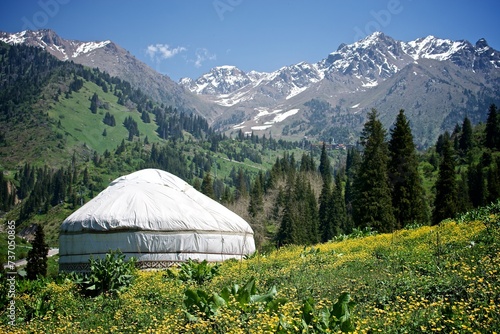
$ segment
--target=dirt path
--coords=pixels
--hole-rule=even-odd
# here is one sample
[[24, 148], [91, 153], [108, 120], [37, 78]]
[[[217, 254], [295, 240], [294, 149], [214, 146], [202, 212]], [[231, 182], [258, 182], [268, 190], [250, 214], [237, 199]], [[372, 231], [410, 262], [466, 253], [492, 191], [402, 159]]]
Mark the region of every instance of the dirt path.
[[[15, 260], [14, 265], [17, 267], [15, 268], [19, 267], [24, 266], [27, 264], [27, 260], [25, 259], [21, 259], [16, 261]], [[47, 257], [50, 257], [55, 255], [59, 253], [59, 249], [57, 248], [53, 248], [49, 249]], [[4, 264], [4, 268], [6, 268], [7, 264]]]

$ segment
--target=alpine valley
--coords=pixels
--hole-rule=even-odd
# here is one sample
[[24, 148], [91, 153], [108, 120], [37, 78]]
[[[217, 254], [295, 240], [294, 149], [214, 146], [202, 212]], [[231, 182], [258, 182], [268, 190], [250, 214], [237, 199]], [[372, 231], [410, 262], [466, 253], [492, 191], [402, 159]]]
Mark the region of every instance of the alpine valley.
[[450, 130], [466, 116], [474, 123], [485, 121], [489, 104], [500, 102], [500, 53], [489, 46], [486, 40], [481, 39], [474, 44], [464, 40], [455, 41], [429, 36], [406, 42], [396, 40], [378, 31], [353, 44], [343, 44], [323, 59], [311, 64], [303, 62], [283, 67], [271, 73], [253, 71], [245, 72], [234, 66], [218, 66], [198, 78], [183, 78], [177, 83], [157, 72], [111, 41], [85, 42], [65, 40], [49, 29], [16, 33], [0, 33], [0, 41], [12, 44], [23, 44], [41, 47], [59, 59], [94, 67], [127, 81], [158, 101], [169, 104], [204, 117], [214, 130], [228, 134], [242, 132], [297, 140], [306, 137], [318, 140], [332, 140], [339, 143], [355, 144], [370, 109], [376, 108], [385, 127], [390, 128], [399, 110], [404, 109], [409, 120], [418, 147], [430, 147], [444, 130]]

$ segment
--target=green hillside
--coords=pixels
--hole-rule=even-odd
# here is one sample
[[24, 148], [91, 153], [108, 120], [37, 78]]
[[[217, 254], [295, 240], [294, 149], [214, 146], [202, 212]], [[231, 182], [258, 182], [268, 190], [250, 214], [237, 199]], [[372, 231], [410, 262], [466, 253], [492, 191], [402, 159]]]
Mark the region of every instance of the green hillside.
[[[438, 225], [404, 229], [390, 234], [364, 233], [360, 231], [350, 237], [308, 247], [288, 246], [266, 254], [257, 254], [249, 259], [228, 261], [216, 266], [208, 264], [208, 270], [195, 272], [196, 263], [167, 271], [153, 271], [135, 272], [132, 286], [116, 294], [86, 297], [70, 277], [42, 280], [35, 282], [17, 281], [15, 302], [17, 308], [14, 326], [9, 325], [5, 307], [0, 313], [2, 320], [1, 331], [13, 333], [38, 332], [104, 333], [115, 332], [208, 333], [322, 333], [353, 331], [357, 333], [381, 332], [386, 333], [494, 333], [500, 331], [499, 228], [500, 203], [468, 213], [455, 221], [449, 220]], [[342, 309], [337, 311], [334, 306], [340, 296]]]
[[[72, 153], [75, 147], [85, 145], [101, 154], [106, 150], [111, 151], [115, 149], [120, 144], [122, 140], [128, 138], [128, 131], [123, 125], [126, 117], [130, 116], [137, 122], [140, 134], [140, 138], [144, 139], [147, 136], [150, 142], [158, 142], [159, 138], [156, 132], [156, 126], [154, 122], [145, 124], [141, 119], [141, 116], [136, 109], [130, 109], [117, 103], [118, 98], [110, 92], [104, 93], [101, 88], [92, 82], [86, 82], [78, 92], [73, 92], [69, 98], [62, 97], [49, 108], [48, 114], [53, 123], [61, 122], [55, 128], [56, 133], [62, 135], [67, 153]], [[90, 110], [90, 100], [94, 93], [98, 95], [100, 102], [107, 107], [98, 108], [98, 112], [94, 115]], [[116, 119], [116, 126], [109, 126], [103, 123], [103, 119], [107, 111]], [[105, 129], [106, 131], [106, 136], [102, 136]]]

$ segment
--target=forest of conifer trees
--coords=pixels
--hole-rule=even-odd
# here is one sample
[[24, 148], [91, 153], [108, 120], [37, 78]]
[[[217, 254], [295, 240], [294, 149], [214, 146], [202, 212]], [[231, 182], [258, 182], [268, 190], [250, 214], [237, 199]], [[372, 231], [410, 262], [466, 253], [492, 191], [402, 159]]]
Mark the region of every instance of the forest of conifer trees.
[[[51, 80], [66, 83], [67, 88], [58, 90], [49, 99], [69, 98], [89, 81], [117, 97], [118, 104], [131, 106], [141, 116], [135, 120], [130, 116], [120, 125], [108, 111], [97, 93], [92, 94], [86, 107], [89, 113], [103, 113], [102, 122], [109, 127], [124, 126], [129, 134], [119, 143], [114, 151], [107, 150], [101, 154], [91, 150], [62, 165], [53, 166], [27, 162], [20, 163], [12, 178], [0, 173], [0, 211], [8, 212], [17, 207], [15, 220], [20, 224], [36, 215], [43, 215], [59, 205], [73, 211], [101, 191], [109, 181], [103, 175], [120, 174], [144, 168], [159, 168], [179, 176], [207, 195], [228, 206], [249, 221], [257, 233], [260, 245], [310, 244], [328, 241], [356, 230], [369, 229], [383, 233], [413, 225], [436, 224], [459, 213], [490, 203], [500, 197], [500, 117], [496, 105], [490, 106], [485, 124], [472, 125], [467, 117], [450, 133], [442, 133], [433, 147], [417, 152], [409, 121], [401, 109], [388, 132], [382, 124], [376, 109], [369, 112], [357, 145], [350, 147], [345, 154], [333, 153], [325, 144], [320, 148], [309, 141], [291, 142], [253, 134], [247, 136], [240, 130], [233, 138], [214, 132], [205, 119], [186, 110], [154, 103], [138, 89], [133, 89], [130, 84], [98, 70], [56, 60], [39, 49], [25, 46], [11, 47], [4, 45], [0, 48], [1, 72], [19, 74], [7, 76], [0, 91], [0, 120], [12, 127], [38, 117], [36, 123], [50, 123], [46, 114], [32, 112], [31, 105], [38, 99], [44, 85]], [[262, 166], [257, 173], [244, 167], [245, 160], [261, 166], [264, 154], [284, 152], [267, 171]], [[162, 141], [149, 143], [148, 138], [140, 138], [138, 122], [154, 123], [156, 133]], [[217, 176], [216, 154], [230, 161], [243, 164], [231, 169], [224, 177]], [[0, 145], [9, 146], [4, 132], [0, 132]], [[302, 152], [299, 158], [290, 152]], [[337, 159], [334, 165], [330, 160], [334, 155]]]
[[[78, 165], [75, 158], [67, 166], [56, 169], [25, 164], [14, 177], [14, 182], [0, 178], [0, 203], [6, 212], [20, 202], [19, 221], [27, 220], [31, 215], [46, 213], [52, 207], [65, 204], [74, 210], [98, 193], [102, 184], [98, 171], [123, 166], [122, 158], [138, 157], [140, 163], [127, 168], [161, 168], [182, 177], [202, 192], [228, 206], [248, 220], [260, 236], [260, 245], [311, 244], [328, 241], [356, 230], [368, 229], [382, 233], [414, 225], [438, 224], [442, 220], [496, 200], [500, 194], [500, 130], [498, 112], [495, 105], [490, 106], [487, 123], [472, 126], [467, 118], [450, 135], [447, 131], [439, 137], [435, 146], [424, 152], [416, 152], [409, 122], [401, 109], [388, 135], [378, 118], [377, 110], [372, 110], [368, 116], [358, 146], [349, 148], [344, 163], [333, 168], [324, 142], [318, 158], [312, 149], [304, 152], [298, 161], [293, 154], [286, 153], [276, 161], [270, 170], [250, 175], [244, 168], [232, 169], [229, 178], [222, 179], [211, 176], [212, 161], [210, 155], [196, 155], [190, 159], [173, 145], [152, 144], [150, 150], [144, 150], [143, 143], [137, 141], [127, 144], [123, 140], [114, 153], [94, 154], [91, 160], [93, 173], [89, 173], [88, 165]], [[210, 132], [203, 132], [209, 139], [213, 151], [224, 150], [224, 137]], [[281, 145], [273, 140], [254, 136], [240, 139], [253, 145]], [[176, 121], [180, 129], [189, 128], [196, 136], [198, 128], [181, 116]]]

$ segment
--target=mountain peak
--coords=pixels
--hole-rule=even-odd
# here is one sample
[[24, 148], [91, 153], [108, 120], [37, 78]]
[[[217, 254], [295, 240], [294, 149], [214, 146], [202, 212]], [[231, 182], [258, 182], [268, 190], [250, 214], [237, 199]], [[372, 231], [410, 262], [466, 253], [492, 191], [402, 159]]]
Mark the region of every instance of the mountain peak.
[[17, 33], [12, 34], [0, 32], [0, 40], [10, 44], [24, 44], [43, 48], [57, 58], [63, 60], [74, 59], [82, 55], [87, 54], [93, 51], [104, 47], [112, 42], [110, 40], [102, 41], [83, 42], [74, 40], [66, 40], [62, 38], [54, 31], [50, 29], [42, 29], [34, 31], [32, 30], [27, 30]]
[[475, 45], [476, 49], [484, 49], [489, 48], [489, 46], [487, 42], [484, 38], [482, 38], [478, 40]]

